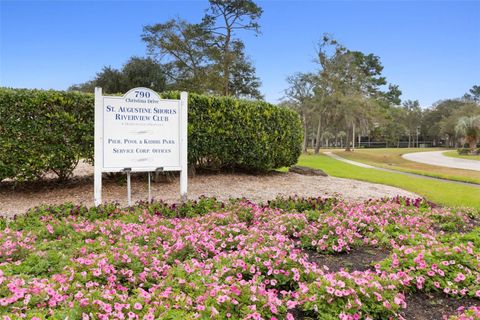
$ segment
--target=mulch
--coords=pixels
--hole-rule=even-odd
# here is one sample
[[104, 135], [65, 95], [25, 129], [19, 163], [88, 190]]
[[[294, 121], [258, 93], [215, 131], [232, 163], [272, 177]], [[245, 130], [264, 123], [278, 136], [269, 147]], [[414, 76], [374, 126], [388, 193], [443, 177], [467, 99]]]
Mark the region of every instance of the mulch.
[[[445, 315], [455, 315], [460, 307], [478, 306], [480, 302], [476, 299], [465, 297], [460, 299], [446, 295], [442, 293], [435, 293], [413, 292], [406, 295], [407, 308], [399, 313], [407, 320], [442, 320]], [[326, 255], [310, 250], [304, 250], [307, 254], [310, 261], [315, 263], [319, 266], [324, 266], [328, 268], [328, 272], [335, 272], [343, 270], [351, 271], [359, 271], [374, 270], [374, 264], [384, 259], [389, 255], [389, 251], [383, 248], [363, 247], [353, 249], [348, 253], [343, 253]], [[313, 319], [310, 316], [299, 310], [293, 310], [294, 319]]]

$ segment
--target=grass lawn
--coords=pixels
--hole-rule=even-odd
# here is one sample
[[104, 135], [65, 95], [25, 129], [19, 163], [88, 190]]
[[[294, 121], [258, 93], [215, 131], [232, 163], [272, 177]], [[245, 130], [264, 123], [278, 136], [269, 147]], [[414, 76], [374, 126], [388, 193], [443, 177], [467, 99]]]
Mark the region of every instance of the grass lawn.
[[341, 150], [334, 150], [333, 152], [341, 157], [379, 167], [428, 176], [451, 180], [458, 181], [471, 182], [480, 184], [480, 172], [476, 171], [442, 167], [419, 163], [407, 160], [401, 157], [405, 153], [444, 150], [443, 149], [435, 148], [420, 149], [416, 148], [404, 148], [400, 149], [394, 148], [388, 148], [386, 149], [357, 149], [352, 152], [348, 152]]
[[459, 155], [457, 151], [453, 150], [454, 151], [448, 151], [444, 153], [445, 156], [449, 156], [450, 157], [466, 159], [473, 160], [480, 160], [480, 155]]
[[472, 207], [480, 210], [480, 188], [472, 186], [462, 185], [451, 182], [436, 181], [422, 178], [403, 175], [399, 173], [395, 173], [385, 172], [374, 169], [363, 168], [345, 163], [331, 158], [325, 155], [302, 155], [299, 160], [298, 165], [321, 169], [330, 175], [337, 177], [353, 179], [389, 185], [401, 188], [418, 194], [425, 197], [429, 200], [439, 204], [451, 207]]

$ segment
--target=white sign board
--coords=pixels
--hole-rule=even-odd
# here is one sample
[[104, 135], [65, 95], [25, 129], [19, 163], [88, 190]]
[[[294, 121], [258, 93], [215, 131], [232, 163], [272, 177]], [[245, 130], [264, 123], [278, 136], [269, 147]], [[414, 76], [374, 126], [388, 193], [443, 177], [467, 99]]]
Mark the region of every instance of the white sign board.
[[133, 88], [123, 96], [103, 96], [100, 88], [96, 88], [95, 95], [95, 204], [99, 205], [101, 201], [101, 172], [128, 172], [128, 180], [130, 172], [175, 171], [181, 171], [181, 193], [182, 199], [186, 198], [187, 186], [187, 93], [181, 92], [181, 100], [171, 100], [161, 99], [156, 92], [147, 88]]

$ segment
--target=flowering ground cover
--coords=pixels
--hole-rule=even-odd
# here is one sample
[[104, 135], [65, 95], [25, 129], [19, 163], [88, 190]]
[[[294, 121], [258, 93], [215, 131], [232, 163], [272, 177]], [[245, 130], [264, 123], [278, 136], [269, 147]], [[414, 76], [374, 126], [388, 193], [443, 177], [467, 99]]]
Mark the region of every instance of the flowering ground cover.
[[439, 208], [420, 199], [383, 199], [354, 204], [335, 199], [308, 199], [291, 198], [274, 200], [262, 206], [243, 199], [222, 203], [210, 198], [178, 206], [161, 203], [142, 203], [130, 208], [121, 208], [115, 203], [93, 208], [70, 205], [36, 208], [10, 221], [0, 219], [0, 316], [6, 319], [244, 319], [406, 319], [416, 307], [414, 296], [438, 295], [445, 301], [455, 301], [455, 308], [437, 308], [429, 311], [433, 319], [480, 319], [480, 266], [480, 233], [476, 211]]

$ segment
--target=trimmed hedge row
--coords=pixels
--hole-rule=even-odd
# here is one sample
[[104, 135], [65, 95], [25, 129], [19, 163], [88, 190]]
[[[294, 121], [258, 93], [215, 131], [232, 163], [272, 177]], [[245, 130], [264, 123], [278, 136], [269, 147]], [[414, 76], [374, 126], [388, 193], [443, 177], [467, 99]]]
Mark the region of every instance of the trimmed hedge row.
[[84, 93], [19, 89], [8, 89], [0, 88], [0, 181], [6, 178], [16, 178], [20, 180], [34, 180], [39, 178], [46, 172], [52, 171], [58, 175], [60, 179], [67, 179], [75, 167], [79, 158], [91, 158], [93, 153], [93, 134], [94, 122], [93, 95]]
[[[47, 172], [54, 172], [62, 179], [68, 178], [81, 157], [93, 162], [94, 99], [92, 94], [72, 92], [0, 88], [0, 181], [7, 178], [14, 178], [25, 181], [36, 180]], [[224, 169], [234, 169], [261, 171], [295, 164], [301, 152], [302, 133], [300, 119], [294, 111], [259, 101], [247, 101], [230, 98], [189, 94], [189, 118], [188, 133], [189, 137], [188, 156], [189, 164], [199, 168]], [[179, 92], [162, 93], [162, 98], [179, 99]]]

